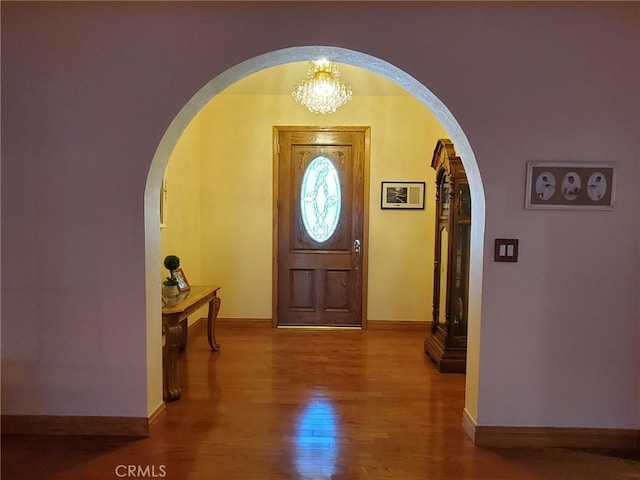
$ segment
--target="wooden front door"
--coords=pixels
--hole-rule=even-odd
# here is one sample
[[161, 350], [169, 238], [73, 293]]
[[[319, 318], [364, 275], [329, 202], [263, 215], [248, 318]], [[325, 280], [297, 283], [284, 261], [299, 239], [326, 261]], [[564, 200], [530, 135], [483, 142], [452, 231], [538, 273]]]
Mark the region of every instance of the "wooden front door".
[[276, 261], [274, 270], [277, 275], [275, 299], [277, 326], [362, 326], [363, 306], [363, 271], [366, 267], [364, 252], [367, 246], [364, 240], [365, 202], [365, 169], [368, 141], [368, 128], [338, 128], [328, 129], [296, 127], [276, 128], [277, 141], [277, 222]]

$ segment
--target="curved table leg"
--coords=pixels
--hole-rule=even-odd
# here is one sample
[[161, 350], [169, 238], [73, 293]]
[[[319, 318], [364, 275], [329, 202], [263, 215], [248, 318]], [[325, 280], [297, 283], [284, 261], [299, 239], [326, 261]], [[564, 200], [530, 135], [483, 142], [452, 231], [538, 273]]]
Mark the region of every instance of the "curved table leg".
[[167, 325], [165, 329], [166, 336], [164, 349], [165, 353], [163, 360], [164, 380], [164, 394], [165, 400], [170, 401], [178, 400], [180, 397], [180, 390], [178, 386], [178, 358], [182, 337], [182, 328], [179, 323], [174, 325]]
[[209, 304], [207, 322], [207, 330], [208, 342], [210, 347], [212, 351], [217, 351], [220, 349], [220, 345], [216, 342], [215, 337], [214, 326], [219, 310], [220, 310], [221, 300], [218, 296], [212, 298]]
[[184, 318], [180, 323], [181, 331], [181, 336], [180, 351], [181, 351], [185, 350], [188, 340], [188, 318]]

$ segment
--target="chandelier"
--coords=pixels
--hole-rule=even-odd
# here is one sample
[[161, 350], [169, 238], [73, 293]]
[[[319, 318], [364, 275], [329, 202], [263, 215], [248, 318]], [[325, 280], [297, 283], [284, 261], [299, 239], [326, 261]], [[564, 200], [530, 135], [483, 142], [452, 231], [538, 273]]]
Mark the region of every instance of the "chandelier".
[[321, 60], [309, 62], [307, 73], [307, 79], [295, 85], [292, 94], [296, 101], [307, 107], [310, 112], [325, 114], [334, 112], [352, 98], [352, 91], [351, 86], [339, 81], [338, 78], [340, 74], [336, 63], [321, 58]]

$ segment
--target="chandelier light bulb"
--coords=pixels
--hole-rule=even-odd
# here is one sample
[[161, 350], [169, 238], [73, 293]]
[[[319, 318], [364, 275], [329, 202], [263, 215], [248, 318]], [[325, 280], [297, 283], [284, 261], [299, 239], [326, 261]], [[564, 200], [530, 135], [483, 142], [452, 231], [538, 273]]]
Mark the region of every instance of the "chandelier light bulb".
[[308, 108], [313, 113], [319, 113], [324, 114], [333, 113], [340, 107], [352, 99], [352, 91], [351, 86], [339, 81], [340, 74], [336, 64], [325, 59], [319, 59], [321, 60], [309, 62], [307, 73], [307, 79], [295, 85], [292, 94], [296, 101]]

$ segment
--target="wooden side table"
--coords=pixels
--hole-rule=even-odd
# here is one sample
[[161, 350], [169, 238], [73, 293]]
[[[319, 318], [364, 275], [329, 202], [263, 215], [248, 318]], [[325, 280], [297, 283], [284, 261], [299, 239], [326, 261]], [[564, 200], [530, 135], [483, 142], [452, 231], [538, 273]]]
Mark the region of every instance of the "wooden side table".
[[215, 339], [214, 325], [221, 305], [221, 300], [218, 296], [219, 286], [193, 286], [188, 290], [180, 293], [176, 300], [162, 308], [162, 325], [165, 336], [165, 344], [163, 348], [163, 396], [165, 400], [172, 401], [180, 398], [180, 390], [178, 386], [178, 355], [182, 345], [183, 349], [186, 344], [187, 327], [186, 318], [208, 303], [207, 328], [207, 336], [209, 345], [212, 351], [218, 351], [220, 346]]

